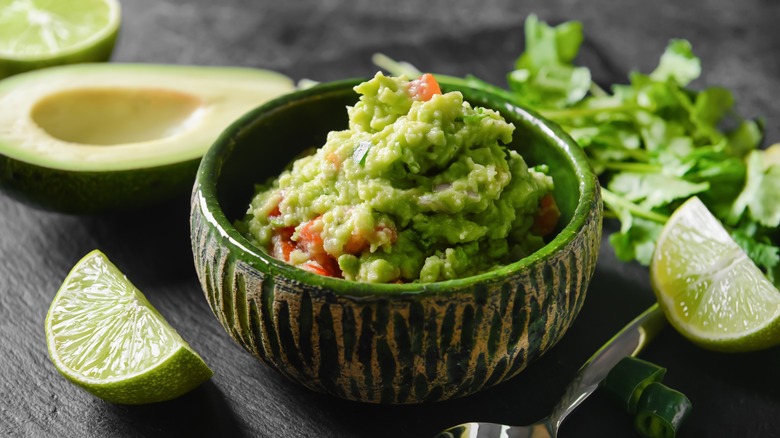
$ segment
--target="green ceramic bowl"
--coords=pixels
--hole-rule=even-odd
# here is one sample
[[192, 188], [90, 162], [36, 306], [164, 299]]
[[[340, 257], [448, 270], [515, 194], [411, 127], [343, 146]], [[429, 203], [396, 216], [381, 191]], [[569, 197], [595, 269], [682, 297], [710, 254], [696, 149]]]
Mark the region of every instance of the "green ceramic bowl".
[[199, 169], [192, 196], [191, 235], [196, 271], [211, 309], [231, 337], [267, 365], [308, 388], [352, 400], [381, 403], [412, 403], [441, 400], [470, 394], [513, 377], [560, 340], [580, 310], [595, 266], [600, 242], [602, 211], [597, 180], [580, 148], [561, 129], [530, 112], [497, 97], [443, 80], [443, 91], [459, 90], [471, 104], [496, 109], [517, 126], [511, 147], [517, 149], [530, 165], [547, 163], [555, 182], [554, 196], [562, 212], [557, 235], [546, 246], [530, 256], [499, 269], [463, 279], [426, 284], [366, 284], [320, 276], [293, 267], [275, 259], [248, 242], [231, 224], [244, 215], [254, 191], [253, 185], [275, 175], [303, 149], [324, 144], [327, 132], [347, 128], [346, 106], [358, 101], [352, 87], [361, 81], [351, 80], [325, 84], [278, 98], [250, 112], [227, 129], [205, 155]]

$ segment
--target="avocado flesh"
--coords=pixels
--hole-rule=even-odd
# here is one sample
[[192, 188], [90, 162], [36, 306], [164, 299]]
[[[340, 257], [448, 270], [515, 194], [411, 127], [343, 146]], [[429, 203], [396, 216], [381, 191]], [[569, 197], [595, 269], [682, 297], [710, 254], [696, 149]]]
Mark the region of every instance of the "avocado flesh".
[[158, 141], [177, 134], [201, 122], [203, 102], [193, 95], [168, 90], [147, 88], [129, 89], [107, 88], [84, 88], [50, 95], [41, 100], [31, 110], [31, 120], [50, 136], [68, 143], [111, 146], [133, 143], [140, 143]]
[[137, 208], [190, 191], [199, 159], [227, 126], [249, 110], [294, 89], [292, 81], [283, 75], [265, 70], [241, 68], [134, 64], [80, 64], [40, 70], [22, 74], [0, 81], [0, 188], [12, 196], [35, 206], [68, 213], [99, 213]]

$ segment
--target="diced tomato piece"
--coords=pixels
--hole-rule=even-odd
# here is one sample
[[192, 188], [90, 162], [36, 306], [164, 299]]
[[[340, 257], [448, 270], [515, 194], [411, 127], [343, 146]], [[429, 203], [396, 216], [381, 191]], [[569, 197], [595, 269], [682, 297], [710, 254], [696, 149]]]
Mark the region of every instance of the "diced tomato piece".
[[342, 277], [341, 271], [337, 261], [324, 251], [321, 233], [322, 223], [319, 216], [302, 225], [298, 233], [298, 239], [297, 243], [291, 239], [295, 231], [295, 227], [287, 227], [274, 229], [271, 239], [271, 254], [275, 258], [289, 263], [291, 252], [297, 249], [305, 252], [310, 259], [299, 267], [320, 275], [335, 277]]
[[534, 222], [530, 231], [539, 236], [544, 236], [552, 232], [557, 224], [561, 214], [559, 209], [554, 199], [550, 193], [540, 200], [540, 208], [534, 218]]
[[304, 251], [310, 254], [324, 252], [323, 245], [323, 240], [321, 234], [322, 223], [321, 220], [321, 216], [317, 216], [317, 217], [304, 224], [300, 229], [298, 233], [298, 239], [297, 241]]
[[341, 272], [336, 263], [334, 266], [335, 260], [331, 259], [332, 263], [329, 263], [325, 266], [321, 265], [319, 262], [312, 260], [306, 262], [299, 266], [303, 269], [307, 270], [316, 274], [325, 276], [334, 277], [341, 277]]
[[338, 170], [341, 166], [341, 159], [336, 153], [332, 152], [328, 154], [327, 154], [325, 158], [326, 160], [332, 164], [333, 164], [334, 168]]
[[338, 277], [342, 276], [337, 261], [326, 252], [323, 246], [323, 239], [321, 234], [323, 225], [320, 215], [303, 225], [298, 231], [298, 248], [305, 252], [308, 256], [311, 262], [316, 263], [318, 266], [326, 271], [328, 276]]
[[307, 262], [299, 266], [303, 269], [312, 272], [316, 274], [325, 276], [329, 276], [328, 273], [320, 264], [315, 261], [307, 261]]
[[317, 263], [329, 272], [334, 274], [330, 276], [340, 276], [341, 272], [336, 259], [324, 252], [309, 254], [311, 260]]
[[295, 243], [291, 240], [291, 237], [294, 232], [294, 227], [288, 227], [275, 230], [271, 238], [272, 256], [277, 259], [289, 262], [290, 254], [296, 247]]
[[362, 252], [369, 244], [365, 237], [359, 234], [353, 232], [348, 240], [344, 246], [343, 251], [348, 254], [357, 254]]
[[273, 218], [281, 216], [280, 205], [284, 197], [280, 197], [277, 203], [274, 207], [268, 214], [268, 219]]
[[440, 87], [434, 76], [427, 73], [410, 82], [409, 90], [408, 90], [411, 97], [416, 100], [423, 101], [428, 101], [435, 95], [442, 94]]
[[[343, 248], [344, 253], [351, 254], [358, 254], [362, 252], [370, 246], [369, 239], [364, 235], [353, 232]], [[374, 232], [377, 236], [382, 233], [389, 233], [390, 237], [390, 242], [391, 244], [395, 242], [397, 238], [397, 233], [393, 227], [383, 224], [379, 224], [374, 228]], [[375, 240], [379, 240], [377, 237]]]

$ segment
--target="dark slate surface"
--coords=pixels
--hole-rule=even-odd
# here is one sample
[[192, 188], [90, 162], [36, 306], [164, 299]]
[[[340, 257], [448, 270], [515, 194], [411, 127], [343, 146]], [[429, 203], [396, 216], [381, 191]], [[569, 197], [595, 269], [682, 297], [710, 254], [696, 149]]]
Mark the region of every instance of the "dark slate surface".
[[[445, 427], [472, 419], [518, 424], [533, 422], [549, 411], [580, 364], [625, 323], [653, 302], [645, 268], [618, 262], [605, 243], [585, 307], [570, 333], [553, 351], [510, 382], [464, 399], [419, 406], [378, 406], [347, 402], [311, 392], [292, 384], [259, 363], [230, 340], [210, 312], [197, 283], [189, 249], [187, 198], [183, 197], [162, 208], [122, 215], [81, 217], [38, 211], [0, 194], [0, 435], [37, 437], [176, 436], [357, 437], [427, 437]], [[768, 0], [682, 2], [588, 0], [455, 2], [450, 0], [367, 2], [324, 1], [174, 0], [122, 0], [124, 25], [114, 61], [249, 66], [274, 69], [294, 77], [327, 80], [373, 74], [370, 55], [377, 51], [410, 61], [426, 70], [457, 75], [472, 73], [499, 84], [521, 48], [523, 18], [533, 11], [546, 21], [583, 20], [587, 42], [581, 58], [603, 83], [623, 80], [629, 70], [651, 70], [669, 38], [687, 37], [703, 60], [705, 74], [696, 86], [721, 84], [735, 91], [740, 111], [750, 116], [766, 116], [769, 140], [780, 140], [780, 35], [777, 31], [780, 3]], [[82, 392], [58, 375], [47, 356], [42, 324], [49, 304], [69, 268], [94, 247], [103, 249], [216, 371], [212, 380], [176, 401], [137, 407], [109, 405]], [[698, 350], [667, 328], [643, 356], [669, 368], [666, 382], [689, 395], [695, 408], [679, 437], [780, 437], [780, 349], [742, 355], [724, 355]], [[635, 437], [629, 418], [597, 392], [566, 421], [560, 436]]]

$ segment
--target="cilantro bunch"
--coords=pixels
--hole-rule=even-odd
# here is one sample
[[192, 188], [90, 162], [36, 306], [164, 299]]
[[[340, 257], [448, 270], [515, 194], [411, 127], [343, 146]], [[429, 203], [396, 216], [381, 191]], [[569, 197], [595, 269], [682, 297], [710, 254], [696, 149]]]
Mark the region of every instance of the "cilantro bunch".
[[[507, 76], [508, 90], [470, 76], [462, 80], [468, 85], [495, 93], [534, 110], [563, 127], [585, 151], [600, 179], [606, 215], [620, 221], [620, 230], [609, 236], [618, 258], [649, 264], [658, 235], [669, 216], [682, 202], [692, 196], [698, 196], [729, 230], [733, 237], [776, 285], [780, 280], [780, 258], [777, 245], [780, 222], [780, 144], [761, 151], [763, 133], [762, 122], [741, 118], [734, 110], [734, 97], [729, 90], [717, 86], [695, 91], [687, 86], [701, 75], [701, 62], [693, 53], [689, 42], [679, 39], [670, 41], [655, 70], [648, 74], [630, 72], [628, 84], [615, 84], [605, 90], [593, 82], [588, 68], [574, 64], [584, 38], [580, 22], [568, 22], [552, 27], [530, 15], [525, 22], [526, 47]], [[413, 66], [378, 55], [373, 62], [395, 74], [419, 74]]]

